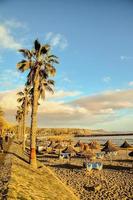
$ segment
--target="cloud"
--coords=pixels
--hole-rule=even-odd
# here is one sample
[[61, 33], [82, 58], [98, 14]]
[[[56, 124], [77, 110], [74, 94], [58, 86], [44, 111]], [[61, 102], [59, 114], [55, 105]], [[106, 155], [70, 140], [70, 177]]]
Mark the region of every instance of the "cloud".
[[[77, 92], [73, 91], [56, 91], [55, 96], [50, 96], [44, 101], [42, 101], [39, 107], [38, 118], [38, 123], [40, 127], [78, 127], [99, 128], [103, 128], [121, 130], [130, 130], [133, 125], [130, 112], [132, 111], [133, 107], [133, 90], [131, 89], [129, 90], [121, 90], [107, 91], [94, 95], [83, 97], [76, 97]], [[17, 105], [16, 98], [16, 90], [0, 93], [0, 104], [5, 111], [7, 118], [11, 120], [11, 121], [15, 120], [15, 114]], [[64, 98], [69, 97], [73, 96], [71, 95], [75, 94], [76, 100], [67, 102], [67, 104], [64, 100]], [[123, 124], [126, 126], [127, 123], [128, 127], [124, 127]]]
[[4, 87], [4, 90], [8, 90], [12, 88], [15, 88], [21, 85], [22, 85], [23, 80], [25, 79], [24, 74], [23, 74], [16, 70], [12, 69], [8, 69], [8, 68], [3, 66], [3, 69], [1, 70], [0, 77], [0, 83], [1, 91]]
[[130, 86], [133, 86], [133, 81], [131, 81], [127, 84]]
[[5, 19], [4, 24], [6, 27], [15, 28], [15, 29], [18, 28], [22, 28], [27, 29], [27, 26], [23, 23], [15, 19], [9, 19], [11, 20], [6, 20]]
[[62, 50], [63, 50], [68, 46], [68, 42], [66, 38], [62, 35], [58, 33], [57, 34], [51, 33], [53, 32], [48, 32], [45, 37], [46, 40], [50, 42], [48, 43], [50, 43], [52, 47], [57, 47], [61, 49]]
[[103, 82], [108, 83], [111, 81], [111, 77], [109, 76], [107, 76], [103, 78]]
[[83, 107], [90, 111], [91, 113], [96, 115], [108, 113], [109, 114], [114, 112], [117, 111], [124, 109], [132, 109], [133, 107], [133, 90], [129, 89], [131, 90], [123, 90], [107, 91], [100, 94], [95, 95], [91, 96], [89, 96], [75, 100], [76, 101], [70, 102], [74, 105], [75, 105]]
[[123, 62], [125, 60], [129, 60], [133, 59], [133, 56], [120, 56], [120, 58]]
[[1, 48], [10, 49], [19, 49], [21, 46], [21, 44], [15, 40], [15, 39], [11, 34], [9, 30], [8, 31], [7, 27], [1, 24], [0, 25], [0, 40]]

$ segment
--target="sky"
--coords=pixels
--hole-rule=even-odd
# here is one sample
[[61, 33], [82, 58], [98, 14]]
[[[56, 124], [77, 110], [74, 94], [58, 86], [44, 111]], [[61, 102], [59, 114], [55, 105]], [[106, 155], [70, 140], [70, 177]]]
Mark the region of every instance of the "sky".
[[5, 111], [5, 115], [10, 122], [15, 122], [15, 114], [17, 105], [16, 100], [16, 93], [24, 88], [26, 80], [26, 74], [22, 74], [16, 70], [16, 63], [20, 61], [22, 57], [17, 50], [21, 48], [27, 48], [32, 49], [34, 39], [38, 38], [41, 43], [50, 43], [53, 54], [59, 56], [60, 64], [56, 66], [57, 70], [57, 74], [55, 78], [56, 85], [54, 95], [47, 94], [45, 102], [41, 102], [38, 114], [38, 123], [39, 127], [73, 127], [110, 130], [133, 131], [133, 38], [133, 0], [81, 0], [56, 0], [52, 1], [46, 0], [25, 0], [21, 1], [15, 0], [0, 0], [0, 92], [0, 105]]

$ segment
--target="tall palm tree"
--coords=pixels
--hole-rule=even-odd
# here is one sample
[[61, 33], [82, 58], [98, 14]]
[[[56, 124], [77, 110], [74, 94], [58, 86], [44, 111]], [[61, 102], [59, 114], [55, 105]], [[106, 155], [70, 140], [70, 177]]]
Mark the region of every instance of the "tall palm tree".
[[31, 123], [31, 144], [30, 161], [31, 165], [35, 168], [37, 168], [36, 155], [36, 141], [37, 121], [38, 101], [41, 96], [43, 96], [44, 98], [46, 88], [50, 90], [51, 92], [51, 90], [48, 84], [53, 85], [51, 80], [48, 80], [49, 77], [55, 75], [56, 71], [55, 67], [53, 66], [54, 62], [58, 64], [58, 58], [50, 53], [50, 46], [46, 44], [47, 45], [42, 45], [37, 41], [39, 40], [35, 40], [34, 42], [34, 46], [33, 50], [23, 49], [18, 50], [23, 54], [26, 59], [18, 63], [17, 66], [20, 71], [23, 72], [26, 70], [29, 70], [29, 73], [27, 77], [27, 81], [26, 85], [29, 85], [33, 87], [33, 99], [32, 104]]
[[26, 134], [26, 117], [28, 113], [28, 107], [30, 106], [31, 102], [31, 88], [29, 87], [25, 87], [24, 91], [22, 93], [22, 91], [17, 93], [17, 94], [19, 97], [17, 100], [18, 102], [22, 104], [23, 112], [22, 128], [23, 136], [23, 151], [25, 151], [25, 144], [26, 136], [25, 138]]
[[18, 106], [18, 109], [16, 115], [16, 120], [18, 123], [18, 140], [21, 140], [22, 138], [22, 126], [23, 114], [23, 110], [21, 106]]

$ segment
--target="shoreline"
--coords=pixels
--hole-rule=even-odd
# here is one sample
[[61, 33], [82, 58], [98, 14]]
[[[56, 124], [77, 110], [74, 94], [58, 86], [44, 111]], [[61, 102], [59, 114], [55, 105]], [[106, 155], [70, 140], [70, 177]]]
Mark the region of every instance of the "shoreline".
[[86, 134], [88, 135], [80, 134], [73, 136], [76, 137], [99, 137], [112, 136], [133, 136], [133, 133], [125, 133], [117, 134], [119, 133], [115, 133], [113, 134]]

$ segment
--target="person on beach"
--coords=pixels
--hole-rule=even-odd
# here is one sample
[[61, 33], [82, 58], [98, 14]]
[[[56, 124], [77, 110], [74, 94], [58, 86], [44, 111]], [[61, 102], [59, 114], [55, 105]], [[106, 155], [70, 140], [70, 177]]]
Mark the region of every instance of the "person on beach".
[[5, 138], [5, 142], [7, 143], [9, 139], [9, 135], [10, 134], [6, 133]]
[[1, 151], [3, 154], [3, 138], [0, 134], [0, 145]]

